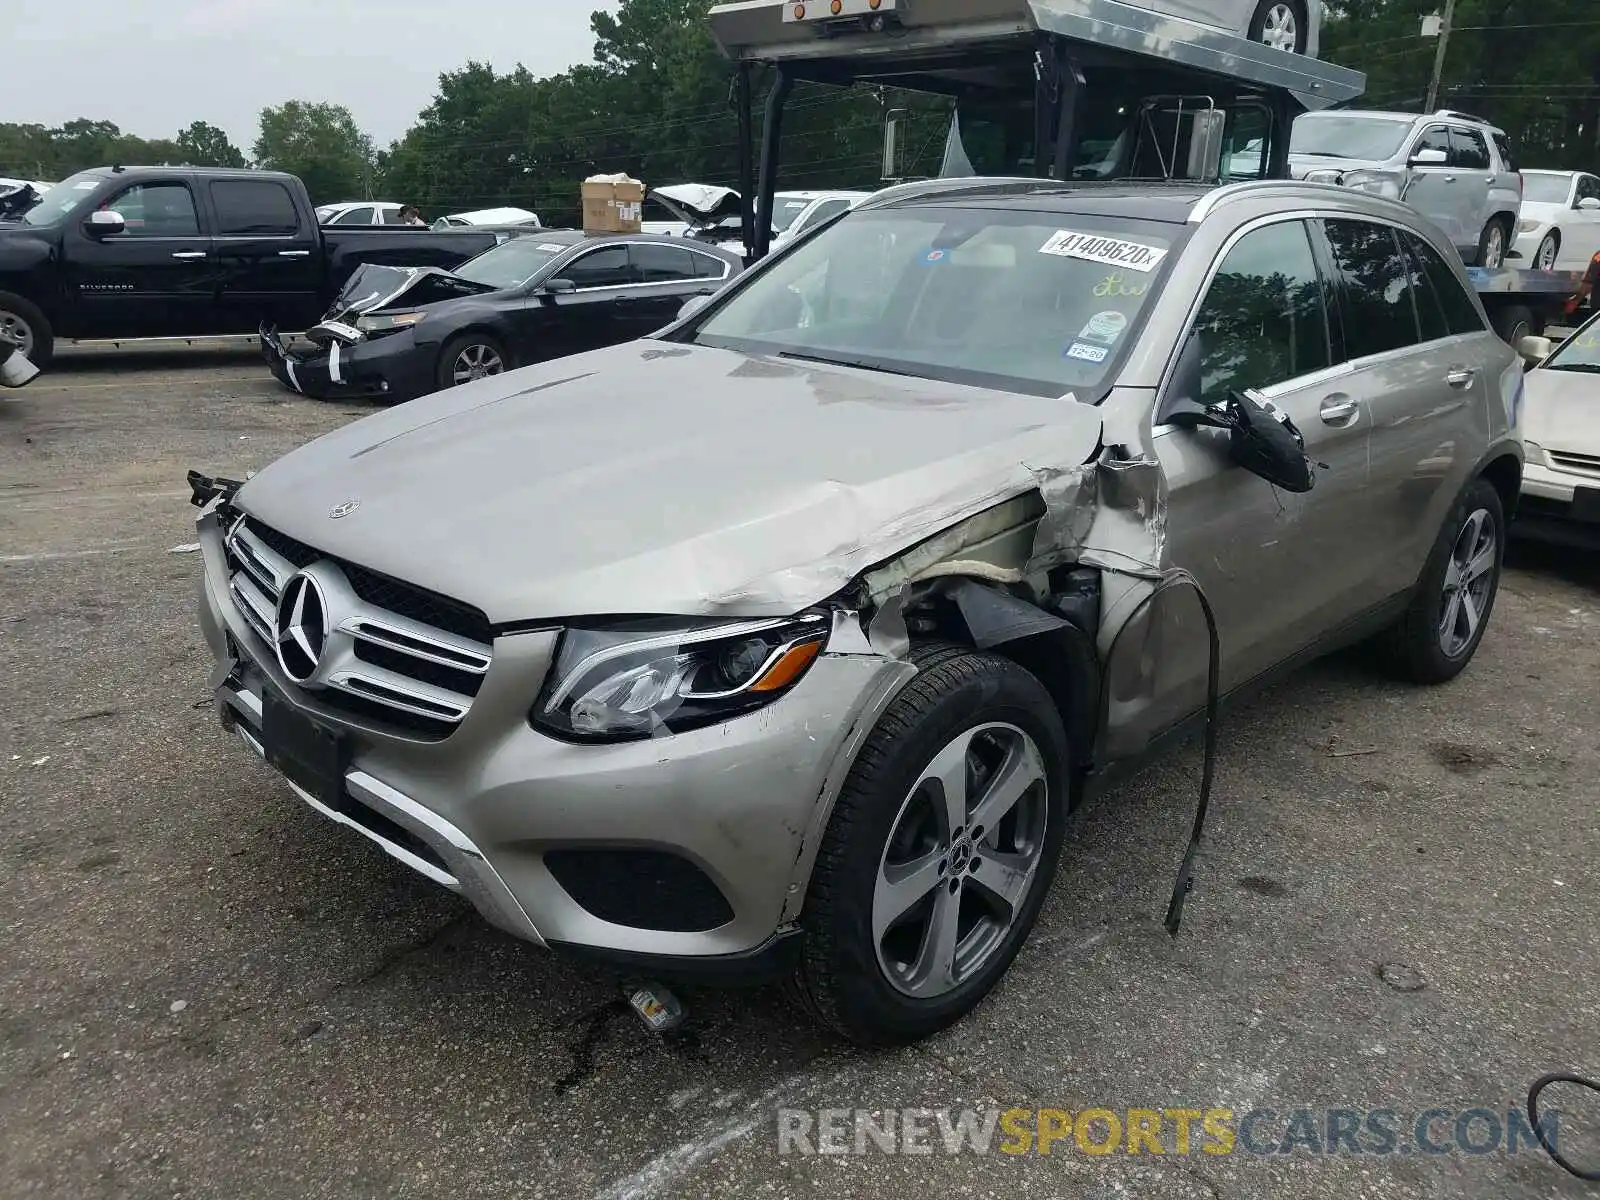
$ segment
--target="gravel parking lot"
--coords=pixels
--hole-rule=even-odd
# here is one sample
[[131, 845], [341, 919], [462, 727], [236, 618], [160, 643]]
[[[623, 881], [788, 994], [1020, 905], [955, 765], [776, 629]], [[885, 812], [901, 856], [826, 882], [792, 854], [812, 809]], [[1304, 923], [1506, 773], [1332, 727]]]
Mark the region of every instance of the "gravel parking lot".
[[613, 981], [502, 937], [461, 902], [310, 811], [215, 722], [193, 604], [198, 569], [185, 469], [241, 473], [362, 412], [283, 394], [253, 355], [196, 348], [175, 353], [65, 353], [54, 372], [0, 405], [0, 924], [0, 1189], [6, 1196], [255, 1197], [875, 1196], [1136, 1197], [1546, 1197], [1590, 1194], [1537, 1151], [1424, 1154], [1403, 1137], [1393, 1154], [1085, 1154], [1070, 1136], [1048, 1153], [779, 1155], [775, 1109], [904, 1107], [1006, 1109], [1449, 1110], [1439, 1137], [1451, 1142], [1453, 1113], [1518, 1108], [1533, 1077], [1561, 1067], [1600, 1072], [1600, 809], [1593, 796], [1600, 769], [1600, 564], [1563, 552], [1517, 549], [1477, 663], [1451, 687], [1425, 692], [1388, 683], [1353, 655], [1322, 663], [1273, 690], [1226, 724], [1210, 833], [1180, 939], [1167, 939], [1160, 922], [1197, 793], [1198, 749], [1155, 769], [1075, 819], [1057, 884], [1033, 940], [994, 997], [956, 1030], [912, 1050], [868, 1057], [823, 1037], [771, 991], [690, 994], [691, 1032], [674, 1042], [652, 1038], [622, 1005]]

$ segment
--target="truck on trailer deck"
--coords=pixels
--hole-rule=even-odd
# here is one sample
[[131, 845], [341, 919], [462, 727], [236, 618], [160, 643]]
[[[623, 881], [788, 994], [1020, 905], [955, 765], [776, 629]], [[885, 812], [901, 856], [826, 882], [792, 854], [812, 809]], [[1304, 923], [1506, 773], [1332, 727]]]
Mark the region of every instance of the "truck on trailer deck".
[[[1251, 40], [1213, 27], [1112, 0], [885, 0], [868, 4], [804, 4], [778, 0], [731, 0], [714, 6], [708, 16], [713, 37], [735, 66], [743, 240], [749, 262], [771, 250], [774, 232], [755, 214], [770, 211], [782, 164], [785, 107], [797, 83], [898, 90], [948, 98], [952, 113], [943, 173], [1077, 181], [1136, 180], [1227, 183], [1260, 178], [1287, 178], [1290, 127], [1301, 113], [1353, 103], [1366, 89], [1362, 73]], [[1582, 283], [1578, 272], [1470, 269], [1469, 275], [1498, 333], [1512, 343], [1560, 318]], [[884, 180], [898, 182], [901, 115], [886, 112]]]

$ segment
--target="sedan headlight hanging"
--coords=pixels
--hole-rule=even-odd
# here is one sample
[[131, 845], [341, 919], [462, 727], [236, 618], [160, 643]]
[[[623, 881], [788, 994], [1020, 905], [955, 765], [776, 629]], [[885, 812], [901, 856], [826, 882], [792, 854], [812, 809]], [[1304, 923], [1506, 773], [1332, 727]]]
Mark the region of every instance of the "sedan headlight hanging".
[[819, 656], [830, 632], [827, 614], [809, 613], [794, 618], [685, 626], [681, 621], [643, 620], [592, 628], [566, 628], [546, 686], [531, 715], [535, 726], [566, 739], [590, 741], [625, 740], [681, 731], [723, 720], [768, 704], [796, 685]]
[[401, 313], [373, 314], [360, 316], [355, 323], [357, 328], [367, 333], [384, 333], [410, 327], [421, 321], [426, 314], [422, 312], [405, 312]]

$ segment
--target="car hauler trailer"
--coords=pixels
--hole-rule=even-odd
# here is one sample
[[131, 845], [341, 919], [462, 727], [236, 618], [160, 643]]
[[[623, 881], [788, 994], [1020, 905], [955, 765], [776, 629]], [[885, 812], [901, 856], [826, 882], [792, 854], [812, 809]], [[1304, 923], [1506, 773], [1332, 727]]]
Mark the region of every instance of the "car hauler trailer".
[[[1363, 73], [1272, 47], [1214, 27], [1112, 0], [729, 0], [710, 9], [710, 31], [735, 68], [743, 239], [748, 262], [765, 257], [773, 232], [755, 214], [771, 211], [781, 164], [785, 106], [797, 82], [941, 95], [953, 102], [952, 140], [961, 145], [964, 173], [1073, 180], [1160, 179], [1223, 183], [1252, 178], [1288, 178], [1289, 130], [1298, 114], [1356, 101], [1366, 88]], [[1468, 273], [1499, 333], [1512, 343], [1560, 318], [1582, 281], [1578, 273], [1474, 269]], [[895, 120], [886, 114], [885, 179], [894, 179]]]

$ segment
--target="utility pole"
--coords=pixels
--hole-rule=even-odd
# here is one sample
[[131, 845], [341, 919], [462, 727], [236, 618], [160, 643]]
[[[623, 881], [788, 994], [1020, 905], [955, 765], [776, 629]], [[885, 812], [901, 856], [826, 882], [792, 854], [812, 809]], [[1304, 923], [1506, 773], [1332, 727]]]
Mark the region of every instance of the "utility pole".
[[1437, 37], [1436, 52], [1424, 110], [1428, 113], [1434, 112], [1436, 108], [1456, 0], [1446, 0]]

